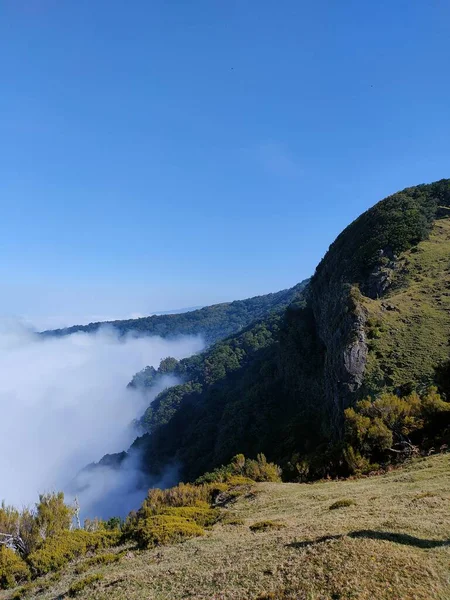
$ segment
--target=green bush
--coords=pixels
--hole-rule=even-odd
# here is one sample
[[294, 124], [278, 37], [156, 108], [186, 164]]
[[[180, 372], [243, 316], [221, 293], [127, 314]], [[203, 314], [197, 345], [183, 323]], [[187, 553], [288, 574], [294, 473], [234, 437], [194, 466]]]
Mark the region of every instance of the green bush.
[[356, 505], [356, 503], [353, 499], [349, 499], [345, 498], [346, 499], [342, 499], [338, 500], [331, 505], [330, 504], [329, 510], [334, 510], [347, 507], [354, 505]]
[[30, 577], [30, 571], [27, 565], [23, 559], [11, 549], [4, 546], [0, 546], [0, 588], [5, 588], [13, 587], [22, 582], [27, 581]]
[[168, 515], [156, 515], [139, 521], [131, 533], [131, 537], [136, 541], [139, 547], [144, 548], [151, 548], [155, 546], [179, 542], [191, 537], [195, 537], [204, 535], [204, 530], [193, 521], [183, 517]]
[[33, 573], [38, 576], [54, 571], [58, 570], [70, 561], [85, 554], [90, 551], [108, 547], [115, 544], [119, 541], [120, 535], [115, 532], [105, 531], [89, 532], [82, 530], [76, 530], [72, 531], [65, 531], [53, 537], [48, 538], [39, 548], [28, 556], [28, 561]]
[[91, 586], [96, 583], [103, 579], [104, 576], [101, 574], [92, 574], [75, 583], [71, 585], [68, 591], [68, 595], [71, 597], [75, 597], [80, 593], [87, 587]]
[[40, 495], [34, 509], [25, 508], [20, 511], [3, 503], [0, 507], [0, 532], [20, 537], [20, 553], [26, 556], [37, 549], [45, 539], [52, 537], [70, 528], [74, 512], [73, 508], [65, 504], [63, 492]]
[[201, 527], [210, 527], [216, 523], [219, 519], [219, 510], [210, 508], [207, 504], [203, 506], [169, 507], [163, 510], [160, 514], [169, 516], [185, 518], [186, 519], [194, 522]]
[[361, 455], [360, 451], [355, 451], [351, 445], [347, 445], [343, 450], [343, 457], [346, 464], [348, 468], [352, 474], [361, 475], [367, 474], [371, 472], [376, 471], [380, 468], [379, 464], [370, 462], [369, 459]]
[[435, 387], [431, 387], [421, 395], [413, 392], [406, 396], [400, 397], [393, 393], [388, 392], [382, 393], [376, 400], [367, 399], [357, 402], [355, 406], [345, 410], [345, 445], [344, 456], [351, 473], [366, 472], [377, 465], [370, 465], [373, 459], [386, 461], [390, 459], [393, 453], [400, 450], [394, 446], [404, 447], [411, 449], [411, 439], [420, 444], [428, 432], [434, 434], [448, 424], [450, 415], [450, 403], [443, 400]]
[[101, 554], [87, 559], [82, 563], [75, 568], [75, 573], [80, 574], [90, 569], [91, 567], [99, 565], [107, 565], [115, 563], [121, 560], [123, 553], [107, 553], [105, 554]]
[[277, 482], [281, 481], [281, 469], [276, 464], [268, 462], [264, 454], [258, 454], [256, 460], [245, 458], [244, 454], [237, 454], [228, 465], [219, 467], [212, 472], [206, 473], [196, 480], [196, 484], [213, 483], [227, 483], [231, 485], [239, 485], [248, 483], [268, 481], [269, 482]]
[[223, 525], [237, 526], [241, 526], [244, 525], [244, 520], [240, 518], [238, 518], [232, 515], [224, 515], [220, 522]]
[[36, 513], [35, 518], [36, 526], [44, 539], [58, 534], [70, 528], [74, 513], [74, 509], [65, 504], [63, 492], [55, 493], [43, 494], [39, 496], [39, 503], [36, 504]]
[[147, 496], [138, 512], [139, 517], [146, 517], [158, 514], [163, 510], [169, 507], [207, 506], [211, 500], [211, 495], [214, 488], [209, 485], [197, 485], [180, 483], [176, 486], [163, 490], [156, 488], [150, 489]]

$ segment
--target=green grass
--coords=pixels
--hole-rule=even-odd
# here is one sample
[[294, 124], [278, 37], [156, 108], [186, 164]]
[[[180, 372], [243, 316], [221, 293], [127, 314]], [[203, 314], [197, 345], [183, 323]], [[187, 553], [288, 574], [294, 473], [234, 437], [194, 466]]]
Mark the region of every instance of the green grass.
[[[128, 549], [119, 562], [93, 566], [93, 575], [100, 573], [104, 578], [77, 592], [77, 598], [88, 600], [176, 600], [180, 598], [234, 600], [262, 598], [308, 600], [448, 600], [450, 596], [449, 568], [450, 562], [450, 453], [417, 460], [402, 468], [379, 476], [343, 481], [327, 481], [311, 484], [255, 483], [256, 496], [243, 496], [223, 511], [229, 520], [238, 520], [246, 526], [230, 527], [220, 521], [202, 537], [190, 539], [180, 544], [143, 551]], [[64, 569], [59, 580], [49, 584], [47, 578], [35, 583], [42, 590], [26, 597], [50, 600], [65, 595], [79, 578], [75, 571], [78, 562]], [[263, 521], [282, 522], [286, 527], [252, 533], [249, 525]], [[347, 498], [357, 503], [339, 510], [329, 510], [332, 504]], [[0, 600], [12, 599], [14, 591], [0, 593]]]
[[397, 269], [394, 274], [394, 284], [390, 293], [379, 300], [363, 299], [364, 305], [369, 315], [368, 321], [369, 355], [365, 379], [368, 391], [378, 390], [385, 385], [391, 388], [408, 385], [411, 381], [424, 382], [431, 381], [434, 375], [434, 367], [449, 357], [450, 301], [450, 219], [442, 219], [435, 222], [430, 238], [411, 250], [401, 255]]

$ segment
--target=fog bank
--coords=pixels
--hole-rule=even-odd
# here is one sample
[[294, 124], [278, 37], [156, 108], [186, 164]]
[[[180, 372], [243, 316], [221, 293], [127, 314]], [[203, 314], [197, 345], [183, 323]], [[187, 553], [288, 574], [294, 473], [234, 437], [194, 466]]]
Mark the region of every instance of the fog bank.
[[[104, 329], [94, 334], [79, 333], [59, 338], [42, 338], [18, 325], [3, 322], [0, 331], [0, 408], [1, 412], [0, 457], [0, 499], [18, 506], [35, 503], [38, 493], [64, 489], [80, 470], [93, 461], [97, 461], [106, 453], [120, 452], [128, 447], [135, 437], [131, 422], [142, 414], [150, 399], [126, 387], [133, 374], [147, 365], [158, 366], [160, 359], [170, 355], [179, 359], [202, 350], [202, 340], [197, 337], [185, 337], [170, 341], [155, 337], [126, 337], [119, 340], [113, 330]], [[99, 496], [108, 490], [133, 487], [132, 479], [141, 477], [133, 465], [128, 464], [119, 482], [109, 472], [95, 478], [97, 492], [92, 489], [86, 496], [88, 502], [99, 505]]]

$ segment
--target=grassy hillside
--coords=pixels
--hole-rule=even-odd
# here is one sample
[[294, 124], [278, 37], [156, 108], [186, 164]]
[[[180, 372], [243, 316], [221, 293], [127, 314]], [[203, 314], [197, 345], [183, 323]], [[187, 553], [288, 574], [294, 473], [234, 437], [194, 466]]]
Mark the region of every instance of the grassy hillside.
[[163, 337], [175, 337], [181, 335], [202, 335], [205, 341], [209, 344], [226, 337], [244, 328], [254, 321], [263, 318], [272, 312], [282, 310], [291, 303], [308, 282], [304, 281], [289, 289], [278, 292], [252, 298], [214, 305], [191, 311], [177, 314], [157, 315], [136, 319], [91, 323], [87, 325], [77, 325], [62, 329], [45, 331], [41, 335], [50, 336], [60, 336], [69, 335], [76, 332], [85, 332], [92, 333], [98, 330], [101, 326], [108, 325], [116, 329], [121, 336], [131, 332], [142, 335], [155, 335]]
[[[102, 564], [86, 558], [72, 564], [55, 582], [49, 578], [36, 581], [29, 596], [46, 600], [65, 597], [70, 587], [84, 579], [85, 587], [75, 596], [81, 599], [154, 600], [202, 599], [231, 600], [251, 599], [256, 600], [344, 600], [448, 600], [450, 592], [450, 453], [417, 460], [402, 469], [379, 476], [356, 480], [320, 482], [309, 484], [262, 483], [250, 485], [238, 499], [221, 510], [229, 524], [217, 523], [205, 536], [191, 539], [181, 544], [142, 551], [130, 547], [117, 549], [119, 561]], [[0, 592], [0, 600], [14, 599], [14, 592]]]
[[391, 288], [382, 298], [374, 299], [362, 296], [361, 301], [368, 313], [367, 330], [369, 341], [369, 351], [366, 378], [366, 387], [369, 392], [384, 386], [395, 388], [409, 388], [419, 381], [425, 384], [434, 380], [436, 367], [449, 357], [450, 326], [450, 219], [440, 219], [434, 223], [429, 239], [420, 243], [400, 256], [393, 271]]

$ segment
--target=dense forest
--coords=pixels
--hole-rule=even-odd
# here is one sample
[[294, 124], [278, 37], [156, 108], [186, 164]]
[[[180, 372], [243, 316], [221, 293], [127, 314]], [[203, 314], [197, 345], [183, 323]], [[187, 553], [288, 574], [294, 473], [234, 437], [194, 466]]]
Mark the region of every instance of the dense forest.
[[135, 319], [91, 323], [87, 325], [77, 325], [62, 329], [44, 331], [41, 335], [48, 336], [63, 336], [78, 332], [93, 333], [103, 326], [107, 325], [114, 328], [121, 336], [130, 333], [134, 335], [152, 335], [168, 338], [183, 335], [201, 335], [207, 344], [213, 343], [243, 329], [255, 320], [263, 318], [273, 311], [281, 310], [288, 306], [308, 282], [303, 281], [292, 288], [269, 294], [242, 300], [218, 304], [187, 312], [174, 314], [156, 315]]

